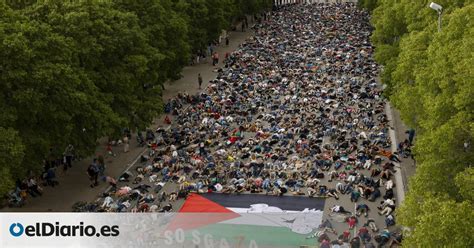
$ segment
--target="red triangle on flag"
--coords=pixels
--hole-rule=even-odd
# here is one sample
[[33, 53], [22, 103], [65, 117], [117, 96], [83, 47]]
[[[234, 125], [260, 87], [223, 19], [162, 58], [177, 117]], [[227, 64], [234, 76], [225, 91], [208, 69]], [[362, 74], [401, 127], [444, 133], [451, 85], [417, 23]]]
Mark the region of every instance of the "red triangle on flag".
[[179, 211], [181, 213], [234, 213], [234, 212], [221, 205], [202, 196], [198, 194], [192, 193], [194, 194], [190, 194]]
[[197, 194], [190, 194], [181, 208], [175, 217], [171, 222], [167, 229], [170, 230], [182, 229], [185, 230], [194, 229], [208, 225], [217, 223], [235, 218], [240, 217], [240, 215], [204, 197]]

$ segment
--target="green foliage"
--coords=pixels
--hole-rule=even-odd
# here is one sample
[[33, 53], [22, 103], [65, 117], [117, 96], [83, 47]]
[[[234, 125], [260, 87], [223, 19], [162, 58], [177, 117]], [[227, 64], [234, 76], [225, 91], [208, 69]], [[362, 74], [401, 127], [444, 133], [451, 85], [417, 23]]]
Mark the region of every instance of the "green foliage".
[[472, 202], [474, 201], [474, 168], [470, 167], [459, 173], [457, 175], [455, 179], [456, 185], [459, 189], [460, 193], [462, 197], [463, 198]]
[[134, 13], [139, 19], [139, 25], [145, 34], [150, 46], [150, 51], [154, 51], [154, 59], [149, 71], [146, 74], [154, 76], [146, 82], [155, 85], [163, 84], [166, 80], [178, 78], [180, 72], [189, 59], [189, 47], [187, 39], [188, 31], [188, 27], [186, 21], [172, 9], [171, 2], [162, 0], [141, 0], [137, 1], [127, 0], [114, 1], [115, 6], [123, 11]]
[[[409, 224], [416, 227], [409, 232], [409, 235], [406, 235], [402, 245], [409, 247], [473, 247], [474, 241], [472, 238], [472, 224], [474, 220], [474, 213], [472, 210], [472, 202], [457, 202], [453, 200], [449, 200], [431, 195], [423, 201], [416, 201], [414, 194], [410, 194], [405, 201], [406, 201], [400, 210], [399, 219], [405, 224]], [[415, 213], [409, 209], [414, 206], [419, 211]]]
[[209, 43], [214, 41], [218, 38], [222, 31], [230, 28], [234, 21], [238, 21], [245, 17], [245, 15], [251, 15], [259, 13], [266, 9], [270, 9], [272, 5], [272, 0], [254, 0], [250, 1], [246, 0], [173, 0], [173, 9], [181, 15], [186, 21], [187, 25], [189, 27], [188, 39], [191, 51], [195, 52], [206, 47]]
[[0, 195], [2, 195], [9, 191], [14, 185], [13, 177], [18, 176], [22, 172], [22, 168], [20, 166], [22, 160], [25, 154], [25, 148], [17, 132], [10, 128], [6, 129], [0, 126], [0, 136], [4, 139], [0, 144], [0, 151], [2, 151], [0, 154]]
[[207, 36], [210, 41], [215, 40], [218, 38], [222, 30], [229, 28], [230, 24], [228, 19], [226, 19], [225, 10], [223, 5], [224, 1], [218, 0], [206, 0], [206, 6], [208, 10], [208, 18], [206, 26], [207, 26]]
[[229, 28], [232, 22], [246, 14], [255, 14], [271, 6], [271, 1], [263, 0], [246, 1], [240, 0], [95, 0], [73, 1], [54, 0], [42, 1], [33, 0], [29, 1], [0, 1], [0, 107], [2, 111], [0, 118], [0, 134], [7, 139], [0, 147], [0, 195], [13, 186], [13, 180], [21, 179], [30, 172], [40, 172], [44, 159], [55, 159], [61, 156], [65, 147], [72, 143], [79, 154], [85, 156], [94, 153], [97, 140], [102, 137], [119, 135], [123, 127], [145, 129], [162, 110], [161, 90], [164, 82], [178, 78], [183, 67], [188, 64], [191, 53], [203, 48], [218, 37], [223, 29]]
[[407, 0], [395, 1], [381, 0], [373, 13], [372, 22], [375, 28], [372, 39], [376, 48], [375, 59], [385, 66], [381, 76], [383, 83], [388, 85], [388, 94], [393, 103], [401, 112], [402, 119], [417, 130], [415, 150], [417, 165], [417, 171], [410, 181], [407, 197], [398, 212], [401, 224], [411, 228], [403, 245], [410, 247], [437, 247], [441, 246], [464, 247], [473, 247], [473, 242], [470, 226], [473, 220], [473, 187], [473, 171], [471, 167], [474, 160], [472, 145], [474, 133], [473, 111], [474, 107], [474, 71], [472, 67], [474, 60], [472, 49], [474, 45], [474, 29], [473, 25], [474, 5], [471, 1], [438, 1], [443, 7], [443, 27], [441, 32], [437, 32], [437, 13], [427, 7], [430, 1], [411, 1]]
[[180, 0], [175, 3], [175, 8], [178, 13], [184, 18], [188, 26], [193, 28], [189, 29], [188, 36], [188, 42], [191, 47], [192, 51], [197, 51], [204, 48], [209, 41], [207, 29], [207, 23], [209, 23], [209, 11], [206, 4], [206, 0], [192, 0], [188, 1], [184, 0]]
[[359, 7], [366, 9], [370, 13], [377, 7], [378, 1], [379, 0], [359, 0], [357, 3]]

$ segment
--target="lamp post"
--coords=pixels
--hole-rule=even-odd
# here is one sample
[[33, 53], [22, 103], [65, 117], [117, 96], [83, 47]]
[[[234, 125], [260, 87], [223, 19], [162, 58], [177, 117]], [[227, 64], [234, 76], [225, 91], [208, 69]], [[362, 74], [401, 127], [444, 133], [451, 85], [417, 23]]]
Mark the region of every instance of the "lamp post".
[[442, 10], [443, 10], [442, 6], [436, 3], [432, 2], [431, 2], [429, 6], [432, 9], [438, 12], [438, 32], [441, 32], [441, 22]]

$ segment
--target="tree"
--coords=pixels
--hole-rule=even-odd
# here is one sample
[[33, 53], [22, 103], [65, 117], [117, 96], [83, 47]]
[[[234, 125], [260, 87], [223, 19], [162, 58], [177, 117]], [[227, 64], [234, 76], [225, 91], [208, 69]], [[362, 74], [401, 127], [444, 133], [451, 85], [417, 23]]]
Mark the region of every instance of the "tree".
[[195, 52], [201, 49], [205, 48], [209, 41], [208, 34], [206, 27], [209, 22], [209, 13], [205, 0], [192, 0], [188, 1], [182, 0], [178, 0], [175, 4], [173, 8], [186, 20], [187, 26], [191, 28], [189, 28], [188, 36], [188, 40], [191, 51]]
[[[202, 48], [218, 37], [222, 30], [228, 28], [240, 8], [253, 13], [270, 1], [206, 0], [164, 0], [64, 1], [60, 0], [38, 1], [32, 0], [22, 2], [0, 1], [0, 107], [2, 111], [0, 118], [0, 133], [4, 135], [11, 146], [2, 147], [1, 153], [0, 194], [12, 185], [12, 179], [21, 179], [31, 171], [38, 172], [43, 169], [44, 160], [52, 160], [62, 157], [63, 149], [69, 144], [73, 144], [79, 154], [85, 156], [94, 153], [98, 139], [105, 136], [119, 136], [124, 127], [145, 129], [162, 110], [161, 87], [166, 81], [179, 78], [182, 68], [189, 63], [190, 51]], [[16, 167], [2, 166], [10, 160], [16, 160], [9, 163]]]
[[226, 18], [225, 9], [226, 6], [224, 5], [225, 1], [215, 0], [206, 0], [206, 4], [208, 11], [208, 22], [206, 25], [207, 36], [209, 41], [213, 41], [217, 39], [223, 30], [230, 27], [230, 21]]
[[162, 58], [155, 48], [149, 46], [147, 38], [138, 24], [138, 19], [135, 14], [114, 9], [109, 3], [72, 3], [60, 1], [45, 1], [31, 6], [22, 11], [23, 15], [2, 5], [5, 13], [2, 17], [0, 37], [0, 67], [5, 73], [0, 74], [1, 90], [3, 97], [1, 102], [7, 114], [2, 117], [3, 126], [17, 129], [27, 152], [17, 175], [25, 175], [28, 170], [36, 171], [41, 170], [43, 160], [48, 154], [53, 158], [61, 157], [64, 147], [71, 143], [84, 155], [93, 153], [98, 138], [120, 131], [124, 127], [146, 127], [163, 107], [160, 101], [160, 87], [153, 87], [159, 83], [155, 65]]
[[457, 174], [456, 178], [455, 179], [456, 186], [459, 188], [459, 192], [463, 200], [464, 199], [471, 202], [474, 202], [474, 168], [472, 167], [468, 167], [470, 168], [467, 168], [463, 171]]
[[155, 99], [159, 97], [160, 87], [153, 87], [160, 84], [156, 66], [162, 58], [161, 54], [149, 44], [146, 34], [142, 31], [136, 14], [115, 9], [111, 3], [105, 2], [95, 2], [91, 3], [79, 2], [48, 1], [37, 5], [27, 13], [33, 18], [38, 19], [51, 25], [56, 33], [64, 35], [73, 48], [73, 66], [83, 71], [99, 93], [96, 99], [102, 101], [109, 110], [102, 116], [97, 116], [105, 121], [104, 126], [93, 125], [84, 127], [97, 139], [100, 135], [109, 134], [124, 127], [147, 126], [160, 110], [163, 105]]
[[404, 0], [387, 2], [382, 0], [374, 12], [373, 22], [376, 29], [372, 38], [376, 46], [376, 60], [385, 65], [382, 75], [383, 82], [389, 85], [388, 95], [396, 107], [400, 109], [403, 120], [411, 126], [415, 127], [418, 135], [414, 151], [417, 162], [417, 170], [409, 184], [410, 191], [398, 212], [400, 223], [412, 229], [407, 234], [403, 245], [425, 247], [441, 246], [468, 247], [473, 246], [470, 224], [473, 220], [472, 203], [472, 163], [474, 156], [471, 146], [474, 134], [473, 111], [474, 79], [472, 46], [474, 48], [474, 30], [471, 16], [474, 16], [474, 3], [464, 5], [464, 1], [443, 1], [439, 3], [444, 7], [443, 28], [442, 32], [437, 32], [436, 13], [427, 7], [425, 2]]
[[141, 0], [137, 1], [127, 0], [114, 1], [114, 5], [120, 10], [134, 13], [139, 19], [139, 25], [145, 34], [149, 44], [159, 55], [159, 59], [153, 67], [151, 73], [158, 73], [158, 80], [154, 84], [162, 84], [170, 79], [175, 79], [179, 78], [180, 73], [183, 67], [188, 64], [190, 54], [188, 42], [188, 26], [185, 19], [180, 16], [173, 8], [172, 2], [168, 0]]
[[406, 201], [411, 203], [418, 204], [419, 211], [414, 212], [405, 208], [413, 204], [404, 204], [401, 209], [401, 213], [398, 218], [404, 223], [414, 228], [404, 236], [403, 246], [411, 247], [472, 247], [474, 244], [472, 237], [472, 224], [474, 220], [474, 213], [472, 210], [472, 202], [457, 202], [453, 200], [449, 200], [431, 195], [421, 202], [417, 202], [414, 195], [412, 194], [407, 197]]
[[25, 152], [25, 148], [22, 143], [21, 139], [18, 134], [18, 132], [11, 128], [6, 128], [0, 127], [0, 134], [3, 140], [0, 144], [0, 151], [2, 151], [0, 154], [0, 195], [3, 195], [14, 187], [14, 178], [19, 176], [23, 176], [22, 171], [20, 166], [24, 156]]
[[369, 12], [370, 14], [377, 6], [378, 1], [376, 0], [361, 0], [357, 2], [357, 3], [359, 7], [367, 9]]
[[392, 85], [394, 94], [391, 97], [392, 102], [400, 109], [404, 109], [401, 112], [402, 117], [409, 126], [416, 127], [417, 125], [417, 121], [424, 117], [423, 116], [424, 112], [419, 108], [414, 108], [411, 106], [421, 104], [421, 96], [418, 94], [423, 93], [417, 91], [415, 82], [420, 70], [423, 70], [426, 65], [427, 53], [426, 51], [433, 36], [433, 32], [421, 31], [422, 32], [415, 31], [400, 41], [399, 48], [400, 52], [396, 61], [396, 65], [391, 71], [390, 77], [396, 84]]
[[[18, 20], [2, 21], [1, 26], [2, 33], [0, 37], [0, 55], [1, 59], [0, 66], [5, 72], [0, 74], [0, 81], [2, 85], [3, 100], [2, 104], [11, 114], [5, 123], [5, 127], [11, 127], [18, 131], [26, 150], [31, 152], [26, 153], [21, 167], [17, 168], [18, 175], [25, 174], [29, 170], [41, 170], [42, 161], [52, 146], [57, 145], [61, 146], [68, 143], [68, 135], [74, 130], [73, 111], [81, 112], [81, 92], [84, 86], [80, 84], [82, 74], [74, 69], [68, 64], [71, 59], [71, 51], [64, 37], [54, 33], [49, 25], [34, 21], [30, 21], [24, 17], [18, 15]], [[100, 108], [100, 104], [89, 108]]]
[[251, 1], [241, 0], [237, 0], [237, 4], [240, 6], [241, 12], [243, 15], [248, 14], [253, 15], [259, 13], [264, 10], [266, 9], [270, 9], [273, 5], [273, 1], [269, 0], [257, 0]]

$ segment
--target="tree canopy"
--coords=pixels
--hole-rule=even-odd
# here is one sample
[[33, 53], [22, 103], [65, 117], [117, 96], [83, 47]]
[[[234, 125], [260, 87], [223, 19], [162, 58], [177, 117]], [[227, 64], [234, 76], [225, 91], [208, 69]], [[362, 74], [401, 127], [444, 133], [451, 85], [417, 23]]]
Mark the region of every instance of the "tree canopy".
[[[472, 166], [474, 155], [472, 148], [474, 132], [473, 112], [474, 106], [474, 55], [472, 51], [474, 44], [474, 29], [473, 25], [474, 5], [473, 1], [437, 1], [443, 8], [441, 33], [437, 31], [437, 13], [428, 7], [430, 1], [402, 1], [378, 0], [371, 19], [374, 29], [372, 40], [376, 49], [376, 59], [383, 67], [381, 74], [382, 83], [388, 86], [386, 93], [395, 107], [399, 109], [404, 122], [416, 129], [417, 137], [414, 150], [417, 163], [416, 173], [410, 180], [408, 193], [398, 213], [401, 224], [409, 227], [404, 244], [409, 247], [438, 247], [442, 246], [463, 247], [474, 247], [471, 224], [474, 220], [472, 190], [474, 180]], [[365, 3], [372, 1], [363, 1], [362, 7], [368, 8]]]
[[42, 170], [44, 160], [61, 157], [65, 148], [71, 143], [81, 155], [93, 154], [98, 138], [119, 135], [123, 128], [144, 130], [162, 110], [161, 87], [166, 81], [179, 78], [182, 68], [188, 64], [191, 54], [202, 48], [215, 39], [236, 20], [247, 14], [257, 13], [271, 6], [271, 1], [265, 0], [243, 1], [221, 0], [95, 0], [73, 1], [52, 0], [46, 1], [0, 1], [0, 106], [2, 110], [0, 117], [0, 133], [6, 139], [0, 150], [0, 195], [4, 193], [13, 186], [15, 180]]

